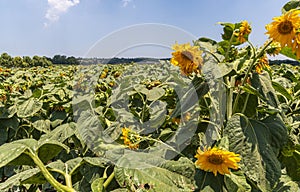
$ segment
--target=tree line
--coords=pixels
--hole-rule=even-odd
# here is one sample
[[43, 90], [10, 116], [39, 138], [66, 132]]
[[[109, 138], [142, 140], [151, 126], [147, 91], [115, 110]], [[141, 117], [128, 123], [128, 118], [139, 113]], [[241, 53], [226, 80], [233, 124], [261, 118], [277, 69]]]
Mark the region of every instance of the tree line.
[[11, 56], [7, 53], [2, 53], [0, 57], [0, 64], [1, 66], [10, 67], [23, 67], [42, 66], [44, 67], [49, 66], [55, 64], [77, 65], [79, 64], [78, 58], [77, 60], [74, 56], [68, 57], [64, 55], [56, 55], [51, 58], [44, 56], [38, 56], [36, 55], [32, 57], [28, 56], [14, 56], [16, 57]]

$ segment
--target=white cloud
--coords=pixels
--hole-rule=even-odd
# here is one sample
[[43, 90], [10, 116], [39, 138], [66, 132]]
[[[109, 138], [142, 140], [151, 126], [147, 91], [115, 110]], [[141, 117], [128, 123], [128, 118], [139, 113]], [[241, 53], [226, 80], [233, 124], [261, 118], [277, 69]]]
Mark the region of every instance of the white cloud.
[[[130, 3], [134, 3], [133, 2], [132, 0], [122, 0], [122, 5], [123, 7], [127, 7]], [[135, 8], [135, 5], [132, 6]]]
[[78, 0], [48, 0], [48, 5], [49, 7], [46, 13], [45, 17], [48, 21], [49, 22], [45, 23], [45, 26], [48, 26], [49, 24], [59, 20], [60, 15], [67, 12], [69, 8], [70, 8], [80, 3], [80, 1]]

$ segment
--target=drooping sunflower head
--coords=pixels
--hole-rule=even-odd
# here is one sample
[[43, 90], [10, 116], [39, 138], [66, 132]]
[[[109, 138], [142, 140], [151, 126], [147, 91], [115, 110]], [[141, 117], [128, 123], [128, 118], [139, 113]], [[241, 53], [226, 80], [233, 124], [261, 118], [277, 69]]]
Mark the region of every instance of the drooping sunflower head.
[[198, 168], [203, 170], [206, 171], [212, 172], [216, 177], [217, 173], [224, 175], [225, 174], [230, 174], [229, 168], [234, 169], [238, 169], [239, 167], [237, 163], [240, 162], [241, 159], [238, 154], [236, 154], [233, 152], [228, 151], [220, 149], [216, 147], [212, 147], [214, 148], [203, 149], [205, 150], [203, 151], [199, 148], [196, 155], [194, 156], [198, 159], [195, 163]]
[[139, 147], [140, 138], [138, 134], [134, 131], [128, 128], [122, 128], [122, 134], [121, 139], [125, 140], [124, 141], [124, 145], [125, 145], [130, 149], [138, 149]]
[[246, 42], [250, 33], [251, 33], [251, 28], [250, 24], [246, 21], [242, 21], [240, 24], [240, 26], [236, 33], [234, 34], [236, 35], [239, 42], [242, 43]]
[[269, 61], [266, 54], [264, 55], [260, 58], [258, 60], [255, 66], [255, 69], [258, 74], [261, 74], [264, 68], [265, 69], [270, 69], [269, 62]]
[[172, 48], [175, 52], [172, 53], [171, 63], [174, 65], [179, 67], [184, 75], [189, 75], [193, 73], [194, 72], [200, 72], [200, 67], [203, 65], [202, 52], [199, 48], [198, 46], [192, 46], [188, 43], [179, 45], [179, 44], [176, 43], [176, 44], [172, 46]]
[[273, 22], [265, 26], [267, 31], [266, 34], [268, 34], [271, 39], [281, 44], [281, 47], [287, 46], [291, 47], [296, 33], [300, 26], [300, 20], [299, 13], [300, 15], [300, 10], [290, 10], [281, 16], [273, 18]]
[[[272, 42], [266, 49], [266, 53], [272, 56], [278, 55], [279, 54], [281, 50], [281, 46], [279, 42]], [[265, 44], [265, 45], [269, 44], [269, 42], [268, 40]]]

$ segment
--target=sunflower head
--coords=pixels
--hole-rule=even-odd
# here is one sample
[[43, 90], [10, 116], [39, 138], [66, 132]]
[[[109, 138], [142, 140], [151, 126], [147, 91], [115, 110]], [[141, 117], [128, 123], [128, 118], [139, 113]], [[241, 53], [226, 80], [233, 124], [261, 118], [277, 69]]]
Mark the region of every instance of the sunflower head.
[[171, 63], [176, 66], [180, 66], [179, 67], [184, 75], [189, 75], [196, 71], [196, 73], [200, 72], [200, 67], [203, 65], [202, 52], [199, 48], [198, 46], [191, 46], [189, 43], [180, 45], [176, 43], [172, 48], [175, 52], [172, 53]]
[[239, 43], [243, 43], [247, 41], [248, 37], [251, 32], [251, 27], [247, 21], [243, 21], [239, 24], [240, 26], [236, 32], [234, 33], [237, 38], [239, 42]]
[[139, 147], [140, 138], [138, 134], [134, 131], [128, 128], [122, 128], [122, 134], [121, 139], [125, 140], [124, 141], [124, 145], [125, 145], [130, 149], [138, 149]]
[[274, 40], [275, 42], [279, 42], [281, 45], [281, 47], [287, 46], [291, 47], [295, 37], [295, 35], [300, 25], [300, 20], [299, 13], [300, 15], [300, 10], [296, 10], [292, 9], [281, 16], [273, 18], [273, 22], [265, 26], [267, 31], [266, 34], [268, 34], [270, 39]]
[[[281, 46], [279, 42], [272, 42], [266, 49], [266, 53], [272, 56], [278, 55], [279, 54], [281, 50]], [[269, 42], [268, 40], [265, 44], [265, 45], [269, 43]]]
[[260, 58], [258, 60], [256, 64], [255, 69], [258, 74], [261, 74], [263, 69], [270, 69], [269, 62], [269, 61], [266, 54], [264, 55]]
[[238, 154], [236, 154], [233, 152], [228, 151], [220, 149], [216, 147], [212, 147], [214, 148], [203, 149], [205, 150], [203, 151], [199, 148], [195, 156], [197, 159], [195, 163], [198, 168], [203, 170], [206, 171], [212, 172], [216, 177], [217, 173], [224, 175], [225, 174], [230, 174], [229, 168], [234, 169], [238, 169], [239, 167], [237, 163], [240, 162], [241, 159]]

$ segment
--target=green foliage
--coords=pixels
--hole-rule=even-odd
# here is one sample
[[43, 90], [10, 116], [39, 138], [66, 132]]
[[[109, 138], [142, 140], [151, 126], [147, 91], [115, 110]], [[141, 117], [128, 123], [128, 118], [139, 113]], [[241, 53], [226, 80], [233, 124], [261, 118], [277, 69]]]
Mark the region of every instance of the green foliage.
[[20, 57], [21, 56], [12, 57], [6, 53], [2, 53], [0, 57], [0, 66], [11, 67], [27, 67], [40, 66], [44, 66], [44, 67], [52, 65], [52, 63], [49, 58], [37, 56], [38, 55], [33, 56], [32, 58], [28, 56]]
[[286, 3], [283, 7], [281, 11], [283, 12], [281, 13], [284, 13], [292, 9], [299, 9], [300, 5], [300, 2], [297, 0], [290, 0], [290, 1]]
[[[300, 73], [296, 72], [296, 67], [284, 65], [274, 67], [271, 76], [267, 73], [258, 74], [254, 72], [251, 76], [251, 82], [239, 87], [244, 91], [241, 95], [235, 112], [245, 115], [235, 114], [227, 121], [222, 133], [223, 138], [228, 138], [228, 150], [241, 155], [240, 170], [234, 171], [229, 175], [215, 177], [212, 173], [195, 169], [193, 156], [201, 141], [191, 133], [192, 143], [181, 153], [184, 157], [161, 161], [161, 157], [177, 149], [166, 148], [156, 152], [157, 158], [132, 159], [128, 160], [118, 153], [125, 150], [120, 135], [122, 125], [132, 127], [144, 136], [140, 144], [141, 149], [154, 149], [158, 143], [168, 141], [177, 142], [179, 150], [186, 139], [180, 140], [179, 123], [173, 120], [177, 118], [188, 127], [200, 126], [203, 131], [209, 126], [202, 123], [209, 114], [207, 110], [213, 100], [206, 94], [214, 88], [201, 75], [190, 79], [180, 76], [175, 68], [163, 68], [170, 65], [164, 62], [160, 68], [152, 69], [152, 77], [148, 73], [149, 69], [156, 66], [135, 65], [107, 67], [102, 66], [98, 68], [100, 73], [106, 72], [106, 77], [96, 82], [95, 97], [91, 100], [83, 94], [88, 85], [74, 81], [72, 76], [78, 67], [72, 66], [45, 68], [31, 68], [25, 72], [19, 69], [9, 69], [1, 71], [8, 76], [2, 80], [2, 92], [7, 98], [1, 101], [0, 131], [1, 135], [0, 157], [2, 170], [13, 168], [10, 174], [2, 172], [1, 190], [6, 190], [21, 186], [35, 186], [43, 190], [51, 188], [44, 174], [35, 164], [28, 152], [33, 151], [55, 179], [71, 182], [74, 189], [80, 191], [104, 191], [157, 190], [162, 188], [166, 190], [211, 191], [249, 191], [253, 190], [268, 191], [292, 190], [298, 187], [299, 173], [299, 135], [298, 97]], [[245, 73], [251, 64], [247, 62], [248, 55], [232, 63], [219, 63], [220, 68], [224, 68], [217, 78], [238, 78]], [[97, 140], [101, 134], [107, 134], [117, 142], [112, 144], [106, 140]], [[189, 113], [191, 120], [198, 115], [204, 120], [186, 122], [184, 114]], [[75, 86], [78, 96], [72, 104], [73, 86]], [[148, 162], [145, 169], [136, 169], [134, 166]], [[114, 167], [106, 159], [119, 160]], [[206, 71], [212, 71], [216, 69], [213, 64]], [[104, 151], [114, 151], [114, 156]], [[113, 89], [111, 82], [118, 86]], [[234, 99], [238, 92], [233, 92]], [[81, 118], [74, 122], [76, 116]], [[40, 85], [32, 83], [40, 81]], [[127, 74], [122, 76], [115, 73]], [[149, 177], [155, 173], [156, 177]], [[26, 82], [21, 79], [26, 78]]]
[[[158, 191], [162, 189], [165, 191], [192, 191], [195, 189], [193, 177], [194, 173], [194, 164], [190, 160], [182, 158], [177, 161], [166, 161], [162, 159], [151, 159], [152, 162], [149, 162], [149, 157], [147, 156], [143, 159], [138, 159], [144, 163], [146, 168], [136, 169], [126, 168], [134, 163], [138, 163], [125, 158], [120, 162], [120, 167], [116, 167], [114, 171], [118, 182], [121, 186], [126, 187], [130, 190], [134, 191], [142, 189], [153, 191]], [[157, 161], [162, 162], [157, 165], [153, 166], [153, 161]]]
[[[261, 60], [266, 51], [268, 44], [256, 49], [251, 44], [244, 46], [248, 39], [249, 32], [240, 35], [242, 23], [221, 23], [223, 29], [222, 42], [217, 42], [204, 37], [193, 42], [202, 48], [204, 64], [200, 73], [194, 73], [187, 76], [181, 75], [179, 69], [171, 65], [169, 61], [163, 61], [159, 64], [99, 65], [82, 66], [74, 65], [52, 65], [47, 58], [37, 56], [31, 57], [12, 57], [5, 53], [0, 56], [0, 154], [0, 191], [88, 191], [99, 192], [112, 191], [116, 192], [135, 191], [275, 191], [300, 191], [300, 67], [284, 64], [256, 69], [262, 65]], [[229, 173], [214, 175], [210, 166], [209, 170], [202, 167], [209, 165], [227, 170], [223, 155], [209, 155], [204, 164], [200, 162], [199, 153], [195, 157], [197, 149], [202, 149], [216, 147], [239, 155], [238, 169], [229, 169]], [[57, 55], [52, 59], [61, 64], [75, 62], [74, 58]], [[299, 6], [298, 1], [291, 1], [283, 7], [283, 12]], [[284, 48], [281, 52], [292, 57], [290, 50]], [[229, 161], [238, 161], [235, 157]]]
[[[280, 53], [292, 59], [297, 60], [298, 60], [296, 55], [292, 50], [292, 49], [288, 47], [285, 47], [281, 49]], [[298, 0], [297, 2], [299, 2]]]

